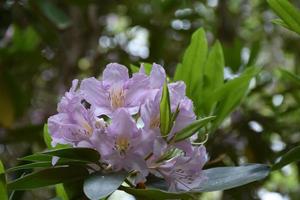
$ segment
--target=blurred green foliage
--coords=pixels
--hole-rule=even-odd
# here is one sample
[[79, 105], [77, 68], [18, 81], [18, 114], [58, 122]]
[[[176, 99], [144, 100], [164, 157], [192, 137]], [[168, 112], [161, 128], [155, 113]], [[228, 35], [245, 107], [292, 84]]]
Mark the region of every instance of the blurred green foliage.
[[[0, 157], [6, 168], [23, 164], [16, 158], [46, 149], [43, 139], [43, 124], [51, 114], [55, 113], [58, 99], [69, 88], [72, 79], [90, 76], [99, 76], [107, 63], [118, 62], [127, 65], [143, 62], [150, 63], [154, 62], [162, 64], [171, 76], [175, 73], [175, 68], [182, 59], [184, 51], [190, 42], [191, 34], [202, 26], [206, 32], [208, 50], [203, 47], [202, 52], [209, 51], [207, 65], [223, 65], [214, 61], [214, 54], [221, 54], [219, 43], [221, 44], [226, 68], [223, 73], [226, 83], [251, 66], [258, 66], [263, 68], [256, 79], [251, 79], [250, 90], [240, 106], [233, 112], [211, 136], [206, 146], [210, 155], [210, 161], [207, 167], [230, 165], [239, 165], [250, 162], [273, 164], [278, 157], [299, 144], [300, 138], [299, 126], [300, 116], [300, 67], [300, 37], [295, 33], [277, 25], [278, 23], [296, 32], [300, 29], [292, 17], [290, 22], [285, 21], [286, 13], [281, 11], [275, 1], [269, 0], [277, 14], [283, 19], [279, 19], [265, 0], [204, 0], [200, 1], [176, 0], [131, 1], [59, 0], [8, 0], [0, 2]], [[278, 195], [283, 198], [297, 199], [300, 193], [299, 184], [299, 164], [295, 163], [275, 172], [266, 180], [222, 192], [204, 194], [203, 199], [267, 199], [267, 195]], [[54, 188], [28, 192], [15, 192], [13, 199], [48, 199], [54, 197]], [[212, 105], [205, 105], [200, 112], [209, 113]], [[239, 94], [238, 88], [236, 93], [226, 95], [228, 99], [236, 98]], [[299, 9], [300, 2], [295, 0], [290, 2]], [[203, 89], [201, 98], [207, 98]], [[18, 177], [22, 174], [15, 174], [8, 178]], [[215, 82], [216, 77], [208, 77], [207, 80], [213, 79]], [[293, 9], [290, 13], [300, 13]], [[226, 100], [218, 102], [226, 105]], [[216, 71], [216, 76], [223, 74]]]

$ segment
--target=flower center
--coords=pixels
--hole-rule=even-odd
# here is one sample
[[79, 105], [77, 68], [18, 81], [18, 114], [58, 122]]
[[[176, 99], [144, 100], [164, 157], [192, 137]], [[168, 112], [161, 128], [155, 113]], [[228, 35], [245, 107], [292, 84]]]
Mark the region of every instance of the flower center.
[[160, 119], [159, 115], [156, 115], [155, 117], [151, 119], [150, 123], [150, 127], [151, 129], [155, 128], [159, 128], [160, 124]]
[[125, 94], [123, 90], [124, 89], [118, 88], [114, 88], [116, 89], [112, 89], [109, 96], [111, 103], [112, 108], [115, 109], [119, 108], [124, 106], [125, 98]]
[[117, 150], [119, 151], [121, 155], [124, 154], [125, 154], [125, 153], [129, 147], [130, 143], [129, 145], [129, 140], [127, 138], [123, 137], [118, 137], [116, 140], [116, 145], [115, 145]]
[[84, 131], [87, 136], [90, 137], [91, 137], [93, 133], [93, 129], [86, 121], [82, 121], [82, 125], [85, 131]]

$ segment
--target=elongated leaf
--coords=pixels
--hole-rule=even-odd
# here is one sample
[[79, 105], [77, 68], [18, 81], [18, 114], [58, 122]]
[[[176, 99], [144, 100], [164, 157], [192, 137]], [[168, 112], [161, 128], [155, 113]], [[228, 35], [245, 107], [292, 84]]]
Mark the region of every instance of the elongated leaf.
[[6, 172], [11, 172], [19, 170], [27, 169], [38, 168], [51, 167], [52, 165], [50, 161], [45, 161], [47, 162], [39, 162], [26, 164], [14, 167], [7, 170]]
[[151, 200], [155, 199], [156, 200], [176, 199], [187, 200], [194, 199], [196, 198], [192, 198], [193, 194], [183, 193], [173, 193], [166, 191], [152, 188], [142, 189], [137, 189], [121, 186], [123, 187], [119, 188], [126, 192], [140, 198], [140, 199]]
[[38, 162], [51, 162], [52, 158], [52, 156], [47, 155], [39, 153], [35, 153], [37, 154], [34, 154], [20, 158], [17, 159], [20, 160], [27, 161]]
[[158, 183], [152, 185], [160, 188], [135, 189], [131, 188], [121, 187], [121, 189], [131, 194], [147, 199], [151, 199], [151, 197], [155, 199], [187, 199], [191, 198], [191, 195], [195, 197], [198, 194], [202, 192], [207, 192], [214, 191], [225, 190], [241, 186], [252, 182], [261, 180], [265, 178], [269, 173], [270, 169], [267, 165], [257, 164], [248, 164], [250, 165], [235, 167], [221, 167], [208, 169], [203, 171], [203, 175], [208, 178], [200, 184], [198, 188], [193, 189], [187, 192], [169, 192], [165, 191], [166, 187], [162, 181]]
[[273, 23], [284, 27], [288, 29], [289, 29], [289, 27], [283, 20], [279, 19], [273, 19], [272, 22]]
[[[11, 168], [6, 171], [7, 172], [12, 172], [14, 171], [27, 169], [40, 168], [52, 167], [53, 165], [51, 161], [51, 160], [47, 161], [41, 162], [36, 162], [22, 165]], [[59, 159], [55, 165], [55, 166], [66, 165], [83, 165], [87, 163], [83, 161], [82, 161], [66, 159], [62, 158], [63, 159]]]
[[233, 188], [247, 184], [256, 181], [261, 180], [268, 176], [270, 171], [270, 167], [266, 165], [260, 164], [249, 164], [249, 165], [234, 167], [220, 167], [208, 169], [203, 171], [203, 174], [207, 177], [207, 181], [204, 182], [196, 189], [193, 191], [201, 192], [205, 192], [221, 190], [225, 190]]
[[290, 3], [289, 2], [288, 0], [268, 0], [268, 2], [270, 6], [280, 17], [285, 23], [288, 27], [288, 29], [289, 29], [299, 34], [300, 34], [300, 11]]
[[284, 69], [279, 69], [282, 77], [288, 79], [294, 83], [298, 85], [300, 85], [300, 76], [297, 75]]
[[177, 66], [174, 78], [176, 80], [183, 80], [186, 84], [187, 96], [192, 99], [196, 107], [198, 106], [197, 101], [199, 97], [201, 92], [203, 81], [204, 67], [207, 56], [208, 47], [205, 32], [203, 28], [199, 28], [192, 36], [191, 42], [184, 54], [183, 59], [181, 64]]
[[234, 79], [229, 81], [216, 91], [213, 96], [212, 99], [206, 99], [209, 101], [215, 102], [219, 102], [216, 112], [213, 114], [217, 117], [216, 118], [214, 122], [214, 128], [218, 127], [218, 126], [232, 111], [240, 102], [246, 94], [248, 90], [249, 85], [252, 78], [257, 75], [260, 70], [261, 69], [259, 69], [255, 67], [249, 67], [248, 69], [243, 72], [240, 76]]
[[0, 199], [3, 200], [8, 200], [8, 196], [6, 182], [5, 170], [3, 165], [0, 159]]
[[218, 42], [216, 42], [210, 51], [205, 66], [204, 74], [205, 76], [204, 88], [205, 87], [209, 90], [214, 90], [222, 86], [224, 82], [224, 68], [225, 64], [224, 61], [224, 57], [221, 44]]
[[112, 193], [112, 192], [116, 191], [123, 182], [127, 175], [127, 173], [123, 172], [119, 172], [117, 173], [105, 174], [99, 173], [95, 173], [89, 176], [84, 182], [84, 187], [83, 187], [85, 195], [90, 199], [93, 200], [98, 200], [106, 197]]
[[207, 102], [206, 97], [211, 95], [215, 90], [221, 87], [224, 83], [224, 68], [225, 64], [224, 61], [224, 57], [221, 44], [218, 42], [216, 42], [210, 51], [205, 65], [204, 74], [203, 84], [202, 88], [203, 92], [201, 97], [197, 100], [200, 105], [198, 108], [197, 113], [201, 113], [206, 115], [205, 116], [211, 115], [210, 114], [214, 107], [214, 102], [208, 101]]
[[48, 131], [48, 126], [46, 123], [43, 128], [43, 135], [44, 141], [47, 147], [47, 148], [51, 149], [52, 147], [51, 142], [52, 140], [50, 135]]
[[73, 167], [60, 167], [50, 168], [29, 174], [13, 181], [8, 184], [8, 188], [14, 190], [24, 190], [38, 188], [56, 184], [61, 183], [63, 183], [73, 181], [80, 179], [88, 175], [88, 171], [85, 168], [76, 166], [76, 167], [71, 166]]
[[69, 198], [64, 188], [64, 185], [62, 184], [57, 184], [55, 187], [55, 189], [57, 196], [58, 197], [62, 200], [69, 200]]
[[300, 146], [297, 146], [286, 153], [280, 158], [279, 162], [275, 163], [272, 167], [272, 170], [276, 170], [280, 169], [285, 166], [293, 162], [298, 162], [300, 159]]
[[59, 29], [64, 29], [68, 28], [71, 24], [71, 21], [69, 17], [59, 8], [50, 1], [48, 0], [30, 0], [30, 4], [35, 8], [37, 8], [39, 12], [43, 15], [53, 24]]
[[160, 129], [162, 136], [167, 136], [171, 128], [171, 119], [172, 115], [171, 110], [170, 99], [168, 87], [167, 82], [165, 82], [163, 88], [162, 95], [160, 103]]
[[92, 162], [96, 163], [100, 160], [100, 156], [99, 154], [96, 150], [89, 148], [66, 148], [62, 149], [56, 149], [43, 152], [41, 153], [45, 155], [56, 156], [62, 158], [72, 159], [74, 160]]
[[208, 117], [197, 120], [181, 130], [179, 132], [175, 133], [174, 140], [176, 142], [183, 140], [187, 138], [188, 138], [196, 133], [199, 129], [203, 127], [208, 123], [214, 119], [216, 118], [213, 116], [209, 116], [211, 117]]

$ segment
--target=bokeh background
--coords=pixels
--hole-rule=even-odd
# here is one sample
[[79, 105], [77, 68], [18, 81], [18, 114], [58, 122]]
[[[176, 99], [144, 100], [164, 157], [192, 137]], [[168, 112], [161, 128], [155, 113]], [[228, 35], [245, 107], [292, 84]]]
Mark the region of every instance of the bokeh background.
[[[300, 74], [300, 38], [295, 34], [270, 22], [276, 17], [265, 0], [204, 0], [200, 1], [184, 0], [133, 0], [129, 1], [107, 0], [0, 0], [0, 158], [7, 168], [21, 164], [16, 158], [45, 149], [42, 133], [43, 125], [49, 116], [55, 113], [58, 100], [70, 86], [73, 79], [100, 75], [105, 65], [111, 62], [118, 62], [128, 66], [132, 63], [137, 65], [141, 62], [158, 63], [163, 65], [171, 77], [177, 64], [181, 60], [184, 51], [188, 45], [193, 31], [201, 27], [205, 28], [209, 44], [219, 39], [224, 49], [226, 66], [225, 75], [227, 79], [234, 77], [250, 65], [262, 66], [263, 70], [256, 79], [251, 82], [251, 90], [242, 103], [212, 136], [206, 144], [211, 161], [206, 167], [229, 165], [238, 165], [251, 162], [271, 164], [275, 162], [275, 158], [300, 143], [300, 84], [289, 79], [279, 68], [285, 69], [295, 74]], [[202, 195], [201, 199], [211, 200], [250, 199], [277, 200], [299, 199], [300, 192], [299, 181], [299, 164], [291, 164], [262, 181], [222, 192], [207, 193]], [[55, 196], [53, 187], [26, 192], [18, 192], [14, 199], [50, 199]], [[300, 1], [293, 0], [293, 4], [300, 7]], [[21, 175], [13, 174], [11, 178]]]

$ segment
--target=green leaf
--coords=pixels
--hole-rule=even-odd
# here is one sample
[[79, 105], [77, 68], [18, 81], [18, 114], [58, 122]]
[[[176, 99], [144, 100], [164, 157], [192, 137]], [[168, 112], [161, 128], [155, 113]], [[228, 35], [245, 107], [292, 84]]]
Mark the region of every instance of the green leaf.
[[52, 165], [50, 161], [46, 161], [48, 162], [39, 162], [26, 164], [14, 167], [7, 170], [6, 172], [11, 172], [19, 170], [27, 169], [38, 168], [51, 167]]
[[268, 2], [270, 6], [284, 22], [288, 27], [288, 29], [289, 29], [299, 34], [300, 34], [300, 11], [294, 6], [287, 0], [268, 0]]
[[197, 120], [189, 125], [178, 132], [174, 134], [174, 141], [177, 142], [178, 142], [187, 138], [188, 138], [196, 133], [199, 129], [203, 127], [208, 123], [214, 119], [215, 119], [215, 116], [212, 116], [208, 117]]
[[9, 183], [8, 184], [8, 188], [12, 190], [24, 190], [38, 188], [56, 184], [61, 183], [63, 183], [73, 181], [80, 179], [88, 175], [88, 171], [85, 168], [76, 166], [68, 167], [60, 167], [50, 168], [29, 174], [15, 180]]
[[300, 146], [297, 146], [286, 153], [280, 158], [279, 162], [275, 163], [272, 167], [272, 170], [276, 170], [280, 169], [285, 166], [293, 162], [298, 162], [300, 159]]
[[56, 6], [49, 0], [31, 0], [30, 2], [33, 7], [38, 9], [41, 14], [43, 15], [53, 24], [59, 29], [64, 29], [68, 28], [71, 24], [71, 19], [65, 14], [63, 10], [62, 10]]
[[288, 71], [288, 70], [283, 69], [279, 69], [282, 77], [289, 79], [289, 80], [298, 85], [300, 85], [300, 76], [297, 75], [293, 73]]
[[25, 161], [40, 162], [47, 162], [45, 161], [51, 162], [52, 158], [52, 156], [46, 155], [39, 153], [35, 153], [37, 154], [34, 154], [20, 158], [17, 159], [20, 160]]
[[[53, 166], [51, 161], [52, 157], [50, 160], [42, 162], [36, 162], [22, 165], [11, 168], [6, 171], [7, 172], [12, 172], [14, 171], [27, 169], [40, 168], [52, 167]], [[59, 159], [55, 165], [55, 166], [66, 165], [82, 165], [86, 164], [86, 162], [75, 160], [66, 159], [62, 158], [63, 159]]]
[[94, 200], [98, 200], [106, 197], [112, 193], [112, 192], [116, 191], [123, 182], [127, 175], [127, 173], [123, 172], [105, 174], [98, 172], [100, 173], [95, 173], [90, 175], [84, 182], [84, 184], [83, 189], [85, 194], [89, 199]]
[[160, 103], [160, 129], [162, 136], [167, 136], [171, 128], [171, 119], [172, 115], [171, 111], [170, 98], [169, 93], [168, 86], [167, 82], [165, 82], [163, 88], [162, 95]]
[[273, 23], [284, 27], [285, 28], [289, 29], [289, 27], [283, 20], [279, 19], [273, 19], [272, 22]]
[[48, 149], [59, 149], [71, 147], [69, 144], [56, 144], [56, 145], [54, 148], [51, 143], [52, 141], [52, 139], [49, 133], [48, 126], [47, 124], [44, 124], [43, 131], [43, 135], [44, 141]]
[[261, 180], [268, 176], [270, 170], [269, 166], [261, 164], [249, 164], [249, 165], [234, 167], [220, 167], [203, 170], [203, 175], [207, 177], [207, 181], [204, 182], [196, 189], [193, 191], [200, 192], [208, 192], [212, 191], [225, 190], [233, 188], [247, 184], [252, 182]]
[[74, 160], [90, 162], [97, 163], [100, 159], [100, 155], [96, 150], [89, 148], [65, 148], [61, 149], [56, 149], [43, 152], [42, 153], [42, 154], [52, 156], [56, 156], [61, 158], [65, 158]]
[[194, 199], [192, 194], [184, 193], [173, 193], [166, 191], [152, 188], [142, 189], [138, 189], [121, 186], [121, 188], [120, 189], [136, 197], [139, 197], [140, 199], [153, 200], [153, 199], [157, 200], [176, 199], [187, 200]]
[[187, 89], [186, 87], [187, 96], [191, 98], [197, 109], [198, 103], [198, 99], [201, 95], [201, 90], [203, 83], [204, 66], [206, 61], [208, 48], [205, 32], [203, 28], [199, 28], [192, 36], [191, 42], [184, 54], [183, 58], [182, 63], [178, 65], [175, 74], [174, 78], [177, 82], [177, 80], [182, 80], [186, 83]]
[[[148, 75], [150, 75], [152, 68], [152, 64], [150, 63], [146, 63], [143, 62], [139, 64], [144, 67], [145, 73]], [[132, 64], [130, 64], [130, 69], [132, 73], [136, 73], [139, 72], [140, 68], [139, 67]]]
[[1, 160], [0, 161], [0, 199], [3, 200], [8, 200], [8, 196], [6, 182], [5, 170], [3, 164]]
[[153, 185], [161, 187], [159, 188], [151, 188], [151, 186], [146, 189], [138, 189], [123, 187], [119, 188], [130, 194], [147, 199], [191, 199], [191, 196], [196, 197], [199, 193], [203, 192], [207, 192], [225, 190], [241, 186], [252, 182], [261, 180], [268, 176], [270, 169], [267, 165], [257, 164], [249, 164], [249, 165], [234, 167], [220, 167], [203, 170], [203, 176], [208, 178], [200, 184], [198, 188], [193, 189], [188, 192], [168, 192], [164, 189], [166, 188], [165, 184], [161, 181]]
[[47, 147], [47, 148], [51, 149], [52, 148], [51, 141], [52, 143], [52, 139], [48, 131], [48, 126], [46, 123], [43, 128], [43, 135], [44, 141]]
[[248, 91], [248, 89], [251, 79], [259, 73], [260, 69], [259, 69], [255, 67], [249, 67], [238, 77], [229, 81], [220, 88], [214, 92], [214, 93], [211, 98], [207, 98], [207, 101], [215, 102], [219, 102], [216, 110], [214, 114], [216, 118], [213, 124], [213, 128], [216, 128], [233, 110], [241, 101]]
[[64, 185], [62, 184], [57, 184], [55, 188], [55, 189], [57, 196], [58, 197], [62, 200], [69, 200], [69, 198], [64, 188]]
[[139, 72], [140, 68], [139, 67], [132, 64], [130, 64], [130, 69], [132, 73], [136, 73]]
[[225, 64], [224, 61], [224, 57], [221, 44], [217, 41], [210, 51], [205, 66], [204, 72], [203, 89], [203, 95], [200, 100], [200, 97], [198, 101], [198, 102], [201, 106], [199, 108], [198, 113], [202, 113], [206, 116], [210, 115], [214, 107], [213, 103], [209, 101], [206, 101], [206, 97], [210, 95], [212, 93], [217, 89], [221, 87], [224, 83], [224, 68]]

